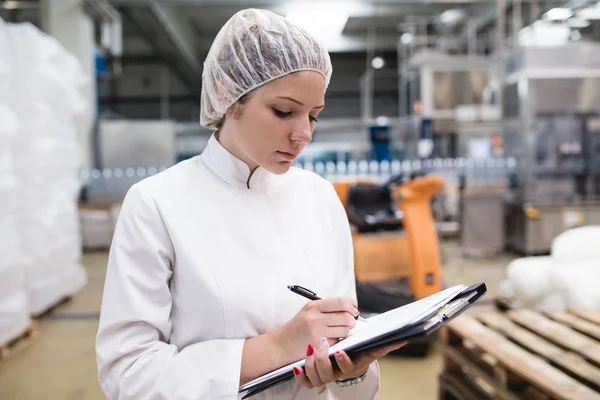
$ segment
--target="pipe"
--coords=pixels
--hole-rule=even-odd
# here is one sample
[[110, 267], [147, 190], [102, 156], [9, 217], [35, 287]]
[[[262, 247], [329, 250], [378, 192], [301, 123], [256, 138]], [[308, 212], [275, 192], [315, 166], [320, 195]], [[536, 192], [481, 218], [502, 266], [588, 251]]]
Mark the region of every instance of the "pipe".
[[513, 0], [512, 19], [512, 31], [513, 47], [518, 47], [519, 41], [519, 33], [522, 27], [522, 9], [521, 0]]
[[406, 110], [405, 89], [404, 91], [405, 84], [404, 61], [405, 61], [403, 55], [404, 46], [402, 43], [400, 38], [398, 38], [397, 49], [397, 63], [398, 85], [398, 100], [399, 110], [398, 117], [401, 118], [405, 115]]
[[165, 120], [170, 118], [170, 75], [168, 70], [166, 66], [161, 70], [161, 100], [160, 104], [161, 114], [161, 119]]
[[503, 61], [504, 49], [505, 32], [506, 24], [505, 19], [506, 15], [505, 12], [506, 8], [505, 4], [506, 0], [496, 0], [496, 17], [497, 15], [496, 24], [496, 47], [495, 52], [497, 56], [501, 62]]
[[10, 10], [36, 9], [38, 9], [40, 6], [39, 2], [33, 1], [24, 1], [6, 0], [0, 4], [0, 8]]
[[532, 0], [531, 6], [530, 17], [530, 24], [532, 24], [539, 19], [540, 15], [540, 8], [538, 0]]
[[101, 43], [102, 47], [108, 50], [110, 54], [117, 58], [121, 57], [123, 53], [123, 31], [121, 14], [106, 0], [85, 0], [85, 9], [95, 18], [101, 19]]
[[477, 47], [477, 27], [475, 23], [471, 21], [469, 21], [467, 26], [468, 32], [468, 55], [471, 56], [477, 55], [478, 52]]
[[373, 118], [373, 106], [374, 84], [374, 70], [372, 63], [375, 53], [375, 48], [376, 34], [375, 27], [371, 26], [368, 30], [367, 37], [366, 66], [361, 84], [362, 108], [362, 117], [365, 124], [369, 123], [370, 124]]
[[85, 0], [85, 4], [87, 9], [95, 16], [99, 17], [105, 20], [114, 21], [121, 20], [121, 16], [119, 12], [106, 0]]

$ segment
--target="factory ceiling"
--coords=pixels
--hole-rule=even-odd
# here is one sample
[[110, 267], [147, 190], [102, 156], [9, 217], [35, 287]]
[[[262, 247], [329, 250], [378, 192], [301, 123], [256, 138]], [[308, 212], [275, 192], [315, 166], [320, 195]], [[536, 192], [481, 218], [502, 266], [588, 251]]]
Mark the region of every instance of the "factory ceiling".
[[[448, 51], [459, 52], [471, 49], [486, 54], [492, 51], [498, 41], [498, 31], [502, 37], [510, 37], [513, 31], [529, 24], [551, 8], [566, 5], [579, 8], [594, 2], [586, 0], [476, 0], [242, 0], [82, 0], [82, 3], [111, 7], [121, 15], [123, 25], [123, 56], [131, 58], [159, 57], [171, 63], [180, 76], [196, 79], [201, 76], [202, 62], [219, 28], [236, 12], [245, 8], [264, 8], [280, 14], [294, 17], [307, 24], [325, 39], [331, 53], [396, 52], [403, 36], [431, 47], [442, 47]], [[0, 17], [13, 21], [26, 20], [34, 22], [39, 21], [39, 0], [27, 1], [0, 0]], [[600, 33], [595, 24], [585, 29]], [[501, 32], [497, 30], [499, 20]], [[191, 82], [195, 87], [199, 82]]]

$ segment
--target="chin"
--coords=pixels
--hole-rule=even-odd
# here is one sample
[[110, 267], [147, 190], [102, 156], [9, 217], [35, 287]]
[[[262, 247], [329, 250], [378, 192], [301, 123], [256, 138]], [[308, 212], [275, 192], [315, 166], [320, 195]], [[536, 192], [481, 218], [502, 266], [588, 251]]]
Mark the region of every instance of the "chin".
[[290, 162], [284, 161], [282, 162], [277, 162], [263, 167], [266, 169], [270, 172], [277, 175], [281, 175], [287, 173], [294, 163]]

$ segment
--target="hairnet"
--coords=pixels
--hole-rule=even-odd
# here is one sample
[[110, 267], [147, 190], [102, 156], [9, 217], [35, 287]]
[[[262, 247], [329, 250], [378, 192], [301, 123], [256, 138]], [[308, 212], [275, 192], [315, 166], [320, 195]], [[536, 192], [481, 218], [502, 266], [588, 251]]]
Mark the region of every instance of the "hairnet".
[[304, 70], [311, 70], [322, 74], [328, 87], [332, 72], [331, 61], [327, 50], [304, 30], [286, 19], [269, 11], [254, 9], [246, 9], [234, 14], [221, 29], [217, 35], [205, 60], [202, 81], [200, 120], [201, 126], [215, 129], [224, 116], [228, 108], [244, 95], [256, 88], [278, 78], [291, 73]]

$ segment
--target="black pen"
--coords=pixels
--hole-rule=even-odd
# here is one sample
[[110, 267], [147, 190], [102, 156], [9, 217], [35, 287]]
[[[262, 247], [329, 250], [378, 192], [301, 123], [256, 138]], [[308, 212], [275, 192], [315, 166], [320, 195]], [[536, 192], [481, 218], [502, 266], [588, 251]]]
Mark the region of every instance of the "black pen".
[[[321, 298], [316, 295], [317, 294], [301, 286], [297, 285], [288, 285], [288, 289], [295, 293], [300, 295], [310, 300], [321, 300]], [[358, 315], [354, 317], [357, 320], [364, 321], [362, 322], [367, 321], [359, 315]]]

